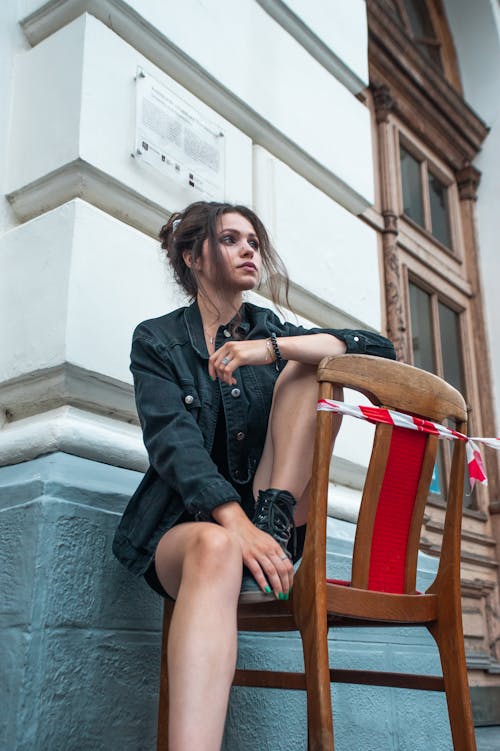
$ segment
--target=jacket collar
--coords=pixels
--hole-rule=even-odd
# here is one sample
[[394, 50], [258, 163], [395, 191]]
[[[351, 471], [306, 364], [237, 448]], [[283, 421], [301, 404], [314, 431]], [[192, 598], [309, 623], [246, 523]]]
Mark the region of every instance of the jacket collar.
[[184, 313], [184, 317], [187, 329], [193, 349], [204, 359], [208, 359], [208, 353], [206, 345], [201, 316], [196, 299], [191, 305], [185, 308]]
[[[191, 305], [185, 308], [184, 313], [184, 317], [187, 329], [193, 349], [204, 359], [208, 359], [208, 354], [200, 311], [196, 299]], [[248, 311], [244, 302], [241, 308], [241, 319], [237, 322], [237, 327], [242, 333], [244, 337], [250, 329], [250, 324], [248, 320]], [[236, 318], [233, 318], [224, 328], [233, 328], [236, 323]]]

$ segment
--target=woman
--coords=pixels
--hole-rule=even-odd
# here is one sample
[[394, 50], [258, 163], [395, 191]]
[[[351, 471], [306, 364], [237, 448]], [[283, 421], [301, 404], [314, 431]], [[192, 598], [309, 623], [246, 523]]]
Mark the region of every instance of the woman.
[[139, 324], [133, 335], [131, 362], [138, 411], [151, 466], [129, 504], [115, 536], [114, 551], [118, 558], [162, 595], [176, 600], [169, 636], [170, 751], [219, 750], [237, 651], [236, 611], [238, 599], [288, 598], [293, 583], [293, 561], [300, 556], [305, 530], [317, 398], [316, 367], [323, 356], [359, 352], [395, 358], [391, 342], [371, 332], [327, 329], [307, 329], [280, 321], [271, 311], [243, 301], [243, 292], [257, 288], [265, 271], [273, 300], [277, 302], [276, 278], [287, 276], [260, 219], [247, 207], [198, 202], [171, 217], [159, 234], [176, 278], [193, 302], [190, 306]]

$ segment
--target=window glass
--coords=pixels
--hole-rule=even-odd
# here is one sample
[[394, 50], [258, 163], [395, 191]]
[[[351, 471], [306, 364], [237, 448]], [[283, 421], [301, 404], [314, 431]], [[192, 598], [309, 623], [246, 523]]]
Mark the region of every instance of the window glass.
[[447, 187], [429, 170], [428, 175], [429, 196], [431, 213], [432, 233], [438, 240], [448, 247], [451, 247], [451, 242], [447, 195]]
[[465, 389], [461, 351], [461, 344], [459, 322], [459, 315], [441, 301], [438, 305], [439, 311], [439, 320], [441, 340], [441, 345], [443, 365], [443, 376], [446, 381], [452, 385], [464, 395]]
[[[410, 307], [412, 338], [413, 362], [415, 366], [436, 373], [433, 338], [431, 296], [415, 284], [410, 283], [409, 287], [410, 297]], [[444, 473], [443, 468], [443, 446], [440, 444], [437, 456], [430, 488], [430, 493], [437, 496], [443, 497], [444, 493], [443, 482]]]
[[[409, 287], [413, 358], [414, 366], [437, 373], [434, 344], [432, 296], [415, 284], [410, 282]], [[441, 347], [442, 375], [445, 380], [465, 395], [465, 382], [462, 355], [459, 314], [438, 299], [437, 303], [439, 328]], [[444, 440], [440, 445], [430, 489], [431, 494], [444, 498], [446, 493], [445, 480], [445, 462], [450, 463], [452, 445]], [[478, 506], [475, 491], [470, 493], [468, 480], [466, 480], [463, 499], [464, 507], [472, 508]], [[450, 427], [455, 427], [446, 420], [445, 423]]]
[[436, 372], [433, 343], [431, 310], [431, 300], [430, 295], [414, 284], [409, 284], [412, 339], [413, 361], [415, 366], [431, 372]]
[[424, 228], [424, 219], [422, 189], [421, 172], [421, 163], [410, 154], [400, 145], [400, 158], [404, 214], [412, 219]]

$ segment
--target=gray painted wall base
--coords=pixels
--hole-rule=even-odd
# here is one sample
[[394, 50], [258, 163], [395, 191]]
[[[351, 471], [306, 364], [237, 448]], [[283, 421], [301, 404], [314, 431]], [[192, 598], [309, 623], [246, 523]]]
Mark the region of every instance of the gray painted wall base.
[[[0, 749], [9, 751], [154, 751], [155, 745], [160, 648], [161, 600], [145, 584], [129, 575], [111, 556], [111, 540], [121, 510], [142, 476], [138, 473], [63, 454], [53, 454], [0, 470], [0, 520], [2, 545], [0, 549], [0, 670], [4, 679], [0, 686]], [[337, 751], [356, 749], [362, 751], [448, 751], [452, 748], [444, 696], [435, 693], [341, 685], [332, 687]], [[306, 747], [306, 710], [304, 693], [236, 688], [232, 690], [223, 751], [297, 751]], [[426, 631], [418, 629], [350, 629], [330, 633], [331, 665], [439, 673], [437, 651]], [[241, 634], [239, 665], [257, 667], [278, 662], [284, 670], [302, 668], [301, 644], [297, 636]], [[329, 519], [328, 574], [348, 579], [354, 526], [348, 523]], [[436, 561], [422, 555], [418, 587], [424, 590], [432, 578]]]

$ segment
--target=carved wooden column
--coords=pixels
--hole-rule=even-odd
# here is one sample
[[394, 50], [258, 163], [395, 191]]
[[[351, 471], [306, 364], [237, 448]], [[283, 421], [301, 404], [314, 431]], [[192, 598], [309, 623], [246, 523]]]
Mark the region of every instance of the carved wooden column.
[[[478, 247], [476, 227], [475, 205], [481, 174], [472, 164], [466, 163], [456, 176], [459, 193], [462, 219], [467, 275], [471, 283], [474, 295], [471, 300], [471, 314], [473, 326], [473, 341], [470, 345], [474, 347], [478, 385], [480, 396], [492, 393], [489, 358], [484, 355], [489, 352], [481, 291], [481, 279], [478, 266]], [[488, 477], [489, 511], [491, 515], [493, 536], [500, 547], [500, 541], [499, 458], [497, 453], [486, 449], [483, 453]], [[499, 619], [500, 607], [498, 587], [485, 593], [485, 614], [490, 653], [495, 660], [500, 660], [500, 623]], [[494, 414], [487, 399], [480, 399], [480, 430], [482, 435], [491, 436], [498, 435], [496, 428]]]
[[381, 184], [381, 205], [384, 227], [382, 234], [387, 334], [394, 344], [398, 360], [408, 361], [407, 340], [407, 325], [403, 300], [403, 282], [401, 276], [401, 265], [397, 246], [398, 228], [396, 159], [393, 153], [394, 145], [389, 115], [394, 103], [388, 86], [384, 84], [379, 86], [372, 84], [377, 129]]
[[[481, 290], [481, 280], [478, 265], [478, 247], [476, 227], [475, 206], [481, 174], [472, 164], [466, 163], [463, 168], [456, 173], [456, 177], [459, 193], [465, 253], [464, 259], [467, 271], [467, 275], [473, 290], [473, 296], [471, 300], [471, 315], [473, 326], [473, 340], [470, 344], [474, 347], [477, 377], [480, 396], [493, 393], [490, 372], [489, 354], [485, 356], [489, 351]], [[487, 467], [490, 501], [489, 511], [493, 514], [500, 514], [500, 497], [499, 458], [498, 453], [486, 450], [484, 454]], [[480, 418], [477, 422], [482, 435], [491, 436], [497, 435], [494, 413], [486, 400], [480, 400]]]

